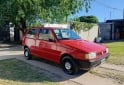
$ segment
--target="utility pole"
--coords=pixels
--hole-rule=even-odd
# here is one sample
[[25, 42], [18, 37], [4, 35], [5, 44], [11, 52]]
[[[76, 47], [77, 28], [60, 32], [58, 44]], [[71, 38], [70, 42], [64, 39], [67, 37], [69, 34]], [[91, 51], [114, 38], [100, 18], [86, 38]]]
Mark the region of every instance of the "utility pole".
[[123, 10], [123, 20], [124, 18], [124, 8]]

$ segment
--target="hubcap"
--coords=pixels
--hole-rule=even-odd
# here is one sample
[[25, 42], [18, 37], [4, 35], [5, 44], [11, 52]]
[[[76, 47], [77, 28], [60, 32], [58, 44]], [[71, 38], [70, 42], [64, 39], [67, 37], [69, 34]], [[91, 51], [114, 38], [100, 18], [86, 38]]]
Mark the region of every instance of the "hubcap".
[[25, 51], [25, 55], [27, 58], [28, 54], [28, 51]]
[[71, 64], [69, 62], [65, 62], [65, 67], [67, 70], [71, 69]]

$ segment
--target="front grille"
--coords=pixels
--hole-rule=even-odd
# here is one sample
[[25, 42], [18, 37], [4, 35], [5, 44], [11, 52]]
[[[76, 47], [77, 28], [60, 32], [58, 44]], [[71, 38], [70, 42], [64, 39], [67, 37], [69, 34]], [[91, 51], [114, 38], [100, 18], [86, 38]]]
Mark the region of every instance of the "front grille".
[[100, 56], [106, 53], [106, 51], [100, 51], [102, 52], [98, 52], [97, 55], [98, 56]]

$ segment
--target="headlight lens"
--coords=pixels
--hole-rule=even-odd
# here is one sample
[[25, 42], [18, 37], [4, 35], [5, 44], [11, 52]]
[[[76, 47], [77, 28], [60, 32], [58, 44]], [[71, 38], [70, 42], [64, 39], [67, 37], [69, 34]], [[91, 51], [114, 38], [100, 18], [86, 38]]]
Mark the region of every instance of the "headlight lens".
[[91, 52], [91, 53], [85, 55], [85, 59], [91, 59], [96, 58], [96, 53], [95, 52]]
[[106, 53], [109, 53], [109, 49], [107, 47], [106, 49]]

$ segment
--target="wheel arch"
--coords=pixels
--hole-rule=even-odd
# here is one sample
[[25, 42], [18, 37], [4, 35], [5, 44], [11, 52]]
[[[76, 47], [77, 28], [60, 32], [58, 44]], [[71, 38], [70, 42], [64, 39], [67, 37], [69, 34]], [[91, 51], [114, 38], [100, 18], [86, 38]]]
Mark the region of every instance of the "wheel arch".
[[61, 64], [62, 59], [66, 56], [68, 56], [74, 60], [73, 56], [67, 53], [65, 53], [61, 55], [60, 62]]
[[24, 49], [29, 47], [26, 45], [25, 44]]

